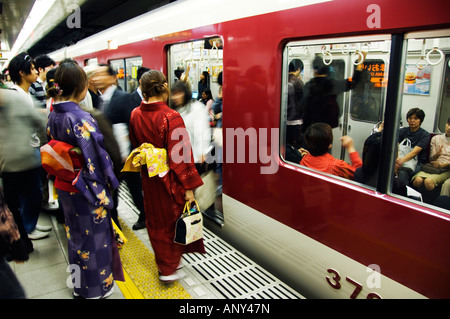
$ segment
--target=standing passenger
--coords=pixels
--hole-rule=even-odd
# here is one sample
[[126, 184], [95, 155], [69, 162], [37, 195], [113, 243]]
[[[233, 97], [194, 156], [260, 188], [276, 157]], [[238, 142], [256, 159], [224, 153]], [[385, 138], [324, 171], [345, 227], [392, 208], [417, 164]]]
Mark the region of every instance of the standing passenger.
[[[333, 128], [338, 127], [340, 112], [337, 100], [337, 95], [353, 88], [360, 80], [362, 71], [364, 67], [360, 57], [352, 79], [336, 80], [330, 77], [330, 67], [324, 64], [323, 59], [317, 56], [313, 61], [314, 77], [305, 85], [304, 100], [304, 115], [302, 129], [303, 133], [311, 124], [320, 122], [329, 124]], [[362, 52], [362, 58], [364, 61], [367, 52]]]
[[182, 81], [176, 81], [171, 88], [171, 94], [172, 106], [180, 113], [190, 137], [195, 165], [204, 182], [206, 187], [202, 188], [205, 193], [199, 196], [205, 199], [205, 201], [199, 201], [199, 206], [202, 211], [209, 209], [215, 211], [214, 201], [217, 187], [213, 187], [213, 192], [210, 194], [211, 186], [215, 186], [215, 183], [208, 183], [203, 179], [208, 171], [214, 170], [215, 166], [212, 159], [213, 146], [211, 140], [211, 129], [209, 125], [209, 117], [204, 105], [200, 102], [192, 99], [192, 93], [188, 85]]
[[299, 59], [293, 59], [289, 64], [288, 89], [287, 122], [286, 120], [287, 127], [286, 138], [287, 144], [294, 146], [297, 150], [301, 145], [301, 139], [300, 137], [303, 114], [302, 106], [303, 90], [304, 85], [300, 75], [303, 68], [303, 62]]
[[82, 68], [73, 61], [63, 61], [59, 66], [55, 74], [55, 86], [47, 93], [53, 97], [58, 98], [58, 102], [53, 105], [54, 110], [49, 117], [47, 129], [50, 138], [57, 142], [64, 142], [74, 147], [70, 150], [79, 154], [72, 158], [77, 159], [79, 165], [74, 164], [75, 178], [60, 175], [56, 173], [55, 185], [64, 211], [68, 241], [68, 248], [69, 264], [79, 266], [78, 271], [74, 272], [79, 278], [80, 285], [74, 287], [74, 296], [86, 298], [105, 298], [113, 293], [113, 280], [123, 280], [123, 276], [120, 259], [113, 232], [109, 210], [114, 206], [111, 197], [111, 189], [117, 188], [119, 184], [114, 174], [111, 161], [104, 148], [104, 139], [96, 122], [91, 115], [81, 109], [78, 103], [85, 98], [87, 90], [87, 77]]
[[36, 82], [32, 83], [29, 90], [31, 95], [33, 95], [38, 101], [41, 108], [46, 109], [46, 93], [45, 89], [47, 85], [46, 76], [48, 71], [54, 68], [56, 64], [55, 61], [46, 55], [39, 55], [34, 59], [35, 67], [38, 72], [38, 77]]
[[[47, 114], [46, 107], [46, 95], [47, 77], [47, 73], [54, 68], [56, 64], [55, 61], [48, 56], [44, 54], [38, 56], [34, 59], [35, 67], [38, 72], [38, 77], [36, 82], [32, 83], [29, 89], [30, 94], [38, 101], [37, 105], [43, 113]], [[42, 210], [53, 210], [56, 209], [49, 204], [49, 182], [47, 178], [47, 174], [44, 169], [41, 169], [41, 177], [43, 193], [42, 204]], [[41, 141], [41, 146], [46, 143], [46, 133], [44, 129], [42, 132], [39, 132], [39, 137]]]
[[202, 98], [202, 94], [205, 90], [210, 88], [210, 76], [208, 72], [209, 71], [203, 71], [201, 75], [200, 76], [200, 80], [198, 83], [198, 98], [199, 100]]
[[[99, 91], [98, 108], [106, 117], [112, 126], [113, 133], [119, 146], [120, 157], [123, 164], [131, 150], [131, 147], [129, 139], [127, 123], [129, 123], [129, 115], [131, 111], [126, 114], [124, 112], [125, 108], [119, 101], [128, 94], [119, 89], [117, 85], [117, 74], [110, 64], [101, 64], [92, 77], [92, 85]], [[118, 214], [117, 210], [119, 189], [114, 192], [114, 206], [111, 213], [114, 220], [118, 220]]]
[[[140, 174], [135, 172], [124, 172], [123, 174], [126, 181], [136, 207], [140, 211], [139, 216], [137, 221], [132, 227], [133, 230], [137, 230], [145, 228], [145, 212], [142, 193], [142, 183]], [[129, 109], [132, 110], [135, 108], [140, 106], [143, 99], [141, 85], [141, 78], [144, 73], [150, 70], [149, 68], [145, 67], [140, 67], [137, 71], [137, 80], [139, 84], [138, 88], [123, 98], [121, 103]], [[127, 124], [129, 128], [129, 119]]]
[[[47, 229], [37, 225], [42, 202], [41, 166], [39, 147], [41, 142], [37, 133], [45, 130], [45, 118], [43, 113], [35, 111], [33, 99], [29, 93], [30, 86], [37, 80], [37, 74], [31, 57], [25, 53], [21, 53], [10, 61], [9, 70], [12, 81], [16, 84], [12, 87], [21, 98], [14, 98], [10, 100], [12, 104], [7, 107], [7, 113], [3, 117], [2, 133], [6, 137], [1, 139], [4, 144], [2, 155], [4, 159], [3, 175], [5, 200], [11, 211], [20, 230], [22, 225], [27, 233], [21, 235], [25, 240], [32, 239], [40, 239], [48, 236]], [[21, 217], [22, 221], [17, 220]], [[32, 246], [30, 241], [31, 250]]]
[[[160, 280], [164, 282], [172, 282], [181, 278], [177, 271], [180, 266], [181, 257], [183, 253], [194, 252], [205, 253], [203, 240], [199, 240], [187, 245], [174, 244], [175, 227], [176, 221], [181, 215], [186, 200], [194, 201], [194, 189], [202, 185], [202, 181], [195, 167], [191, 151], [191, 145], [189, 139], [184, 138], [187, 134], [183, 120], [178, 112], [169, 108], [166, 103], [169, 93], [165, 76], [160, 71], [152, 70], [145, 73], [141, 79], [141, 84], [144, 100], [139, 108], [133, 110], [130, 123], [130, 137], [132, 145], [139, 146], [145, 143], [151, 143], [154, 147], [167, 150], [169, 169], [168, 173], [162, 177], [156, 176], [149, 178], [145, 169], [141, 172], [144, 196], [146, 224], [156, 261], [160, 274]], [[179, 157], [188, 158], [188, 160], [179, 160]], [[188, 150], [191, 154], [184, 154]]]

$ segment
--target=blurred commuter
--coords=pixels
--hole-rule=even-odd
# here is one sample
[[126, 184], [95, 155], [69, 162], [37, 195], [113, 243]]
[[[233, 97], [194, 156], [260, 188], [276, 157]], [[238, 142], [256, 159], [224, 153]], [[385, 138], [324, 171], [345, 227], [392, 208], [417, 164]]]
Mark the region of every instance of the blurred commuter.
[[209, 116], [204, 106], [201, 102], [192, 99], [192, 93], [188, 85], [182, 81], [178, 81], [171, 86], [171, 96], [172, 106], [182, 117], [189, 134], [190, 139], [193, 151], [194, 162], [200, 164], [204, 163], [206, 158], [211, 151], [213, 147], [211, 143], [211, 129], [209, 126]]
[[217, 161], [216, 170], [219, 176], [217, 193], [222, 195], [222, 187], [223, 149], [223, 143], [222, 120], [223, 111], [222, 108], [222, 98], [223, 94], [222, 90], [223, 84], [223, 72], [219, 72], [218, 76], [219, 92], [217, 97], [213, 103], [212, 108], [214, 115], [215, 126], [213, 130], [213, 138], [214, 142]]
[[[170, 169], [165, 175], [149, 177], [147, 170], [141, 172], [146, 214], [146, 224], [152, 247], [155, 253], [155, 258], [160, 274], [160, 280], [164, 282], [172, 282], [181, 278], [177, 270], [180, 266], [181, 257], [183, 253], [194, 252], [205, 253], [203, 240], [198, 240], [188, 245], [181, 245], [173, 242], [175, 231], [176, 220], [181, 216], [186, 200], [194, 201], [194, 190], [203, 184], [194, 164], [190, 143], [183, 120], [180, 114], [166, 105], [169, 93], [165, 76], [160, 71], [152, 70], [143, 74], [141, 81], [141, 86], [144, 99], [140, 107], [134, 109], [131, 116], [130, 129], [130, 138], [133, 145], [141, 146], [145, 143], [149, 143], [158, 149], [165, 149], [167, 153], [167, 161]], [[190, 154], [185, 154], [188, 149]], [[178, 158], [173, 158], [174, 153]]]
[[201, 75], [200, 76], [200, 80], [198, 83], [198, 99], [199, 101], [202, 97], [202, 93], [207, 89], [210, 89], [210, 76], [208, 71], [203, 71]]
[[50, 158], [43, 156], [43, 161], [47, 158], [47, 170], [56, 176], [55, 185], [64, 210], [68, 240], [68, 248], [69, 264], [79, 266], [78, 270], [73, 273], [78, 276], [79, 286], [75, 285], [74, 292], [74, 297], [93, 298], [105, 298], [113, 293], [113, 280], [124, 280], [120, 259], [113, 232], [109, 210], [115, 205], [111, 199], [111, 189], [117, 188], [119, 184], [113, 171], [113, 165], [104, 147], [104, 138], [99, 129], [98, 125], [91, 115], [80, 108], [78, 103], [85, 98], [87, 90], [87, 77], [82, 68], [73, 60], [66, 60], [61, 62], [55, 74], [55, 86], [47, 93], [58, 100], [53, 106], [54, 110], [49, 117], [47, 128], [51, 140], [46, 146], [52, 146], [54, 151], [62, 150], [58, 153], [61, 157], [69, 156], [74, 170], [67, 171]]
[[[38, 72], [38, 77], [36, 82], [32, 83], [29, 89], [30, 94], [39, 102], [35, 104], [43, 113], [47, 114], [46, 107], [46, 95], [47, 77], [47, 73], [54, 68], [56, 64], [55, 61], [45, 54], [37, 56], [34, 60], [35, 67]], [[45, 170], [41, 168], [41, 176], [43, 193], [42, 206], [41, 208], [44, 210], [53, 210], [58, 208], [49, 203], [49, 182], [47, 178], [47, 174]], [[41, 146], [46, 143], [46, 133], [44, 129], [43, 131], [39, 132], [39, 137], [41, 142]]]
[[4, 74], [5, 73], [1, 73], [0, 76], [0, 89], [8, 89], [9, 87], [5, 82], [5, 78], [6, 78]]
[[215, 176], [207, 176], [215, 169], [215, 165], [213, 156], [212, 131], [209, 124], [209, 116], [204, 106], [201, 102], [192, 99], [192, 92], [184, 81], [178, 81], [171, 86], [171, 95], [172, 107], [179, 112], [184, 122], [189, 135], [192, 147], [194, 161], [197, 169], [203, 180], [204, 184], [201, 188], [201, 193], [195, 193], [203, 200], [199, 200], [199, 205], [202, 211], [209, 209], [215, 212], [214, 204], [217, 186], [215, 180]]
[[[92, 79], [94, 75], [98, 68], [98, 66], [96, 65], [85, 66], [84, 68], [88, 81], [88, 90], [86, 94], [86, 96], [80, 103], [80, 107], [84, 110], [88, 112], [94, 109], [97, 109], [97, 107], [94, 107], [94, 99], [98, 99], [98, 95], [97, 95], [91, 91], [91, 88], [93, 88]], [[98, 106], [98, 102], [97, 100], [97, 105], [95, 106]], [[95, 91], [95, 88], [92, 90]]]
[[185, 72], [184, 68], [179, 66], [174, 72], [175, 78], [175, 82], [181, 79], [181, 77], [184, 73]]
[[341, 137], [342, 145], [347, 151], [350, 157], [351, 165], [341, 160], [334, 158], [329, 152], [333, 143], [333, 136], [331, 126], [326, 123], [314, 123], [305, 131], [305, 139], [308, 153], [304, 155], [300, 164], [320, 171], [342, 177], [349, 179], [353, 179], [355, 171], [357, 168], [362, 166], [362, 162], [354, 146], [353, 139], [348, 136]]
[[304, 85], [301, 79], [301, 73], [303, 69], [303, 62], [299, 59], [294, 59], [289, 63], [288, 86], [287, 118], [286, 125], [287, 123], [286, 141], [288, 145], [292, 145], [297, 149], [302, 146], [301, 137], [301, 125], [303, 122], [303, 111], [302, 107], [303, 93], [303, 89]]
[[[12, 90], [0, 91], [5, 97], [3, 108], [4, 114], [1, 118], [2, 143], [3, 173], [5, 199], [15, 219], [24, 240], [31, 239], [40, 239], [48, 236], [47, 231], [51, 230], [51, 227], [42, 226], [37, 224], [40, 212], [42, 201], [41, 165], [39, 149], [41, 142], [37, 132], [45, 132], [45, 114], [36, 110], [33, 99], [29, 93], [29, 88], [36, 80], [37, 74], [31, 57], [25, 53], [21, 53], [10, 61], [9, 68], [11, 78], [14, 83]], [[32, 245], [30, 241], [29, 246], [32, 251]], [[18, 221], [21, 215], [22, 222]]]
[[[112, 125], [114, 135], [119, 146], [122, 166], [125, 162], [132, 149], [129, 137], [129, 132], [130, 118], [132, 110], [139, 105], [135, 101], [131, 101], [132, 95], [118, 89], [116, 83], [117, 78], [115, 72], [110, 65], [101, 65], [93, 77], [93, 84], [102, 93], [101, 98], [101, 104], [100, 108]], [[142, 191], [142, 183], [139, 174], [132, 172], [123, 172], [120, 177], [121, 180], [125, 180], [135, 205], [140, 212], [140, 216], [145, 217], [144, 203]], [[117, 202], [112, 212], [115, 221], [117, 218]], [[143, 226], [141, 223], [134, 228]]]
[[[140, 211], [139, 216], [137, 222], [131, 227], [135, 230], [137, 230], [145, 228], [145, 213], [143, 197], [142, 192], [142, 183], [140, 174], [135, 172], [123, 172], [124, 179], [126, 180], [129, 189], [136, 207]], [[141, 82], [141, 78], [144, 73], [150, 70], [149, 68], [145, 67], [140, 67], [137, 71], [137, 80], [139, 84], [138, 88], [124, 98], [122, 104], [125, 105], [131, 109], [133, 109], [140, 106], [143, 99], [142, 93]], [[129, 121], [128, 126], [129, 128]]]
[[210, 118], [210, 125], [211, 127], [215, 126], [214, 116], [214, 112], [212, 108], [214, 101], [211, 90], [209, 88], [207, 89], [206, 89], [202, 92], [202, 96], [200, 101], [204, 104], [207, 112]]
[[381, 150], [382, 132], [376, 132], [368, 137], [364, 142], [363, 151], [362, 166], [356, 169], [354, 177], [355, 181], [374, 187], [378, 186], [377, 185], [377, 181], [379, 166]]
[[17, 263], [21, 263], [28, 260], [28, 253], [27, 246], [24, 240], [20, 238], [20, 233], [12, 215], [4, 200], [3, 191], [0, 186], [0, 283], [0, 299], [25, 299], [25, 291], [7, 262], [8, 261], [13, 261]]
[[[354, 71], [352, 79], [336, 80], [330, 77], [330, 67], [324, 64], [322, 57], [317, 56], [313, 61], [314, 77], [305, 85], [304, 98], [304, 115], [302, 127], [302, 133], [312, 124], [321, 122], [329, 124], [333, 128], [337, 127], [339, 123], [339, 115], [340, 111], [337, 99], [338, 94], [352, 89], [359, 82], [363, 68], [363, 63], [358, 64]], [[361, 52], [365, 60], [366, 52]]]

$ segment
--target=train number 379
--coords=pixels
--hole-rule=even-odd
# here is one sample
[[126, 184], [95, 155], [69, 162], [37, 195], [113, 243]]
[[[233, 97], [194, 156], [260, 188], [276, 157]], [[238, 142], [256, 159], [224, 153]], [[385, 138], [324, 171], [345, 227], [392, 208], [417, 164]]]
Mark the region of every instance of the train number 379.
[[[342, 282], [340, 274], [335, 270], [330, 268], [331, 269], [327, 269], [327, 272], [332, 275], [330, 276], [326, 276], [326, 279], [328, 283], [332, 288], [337, 289], [341, 289], [342, 284], [340, 283]], [[350, 299], [356, 299], [363, 289], [363, 286], [354, 280], [346, 276], [345, 280], [352, 285], [356, 287], [355, 288], [350, 296]], [[366, 299], [381, 299], [381, 297], [377, 294], [372, 292], [367, 295]]]

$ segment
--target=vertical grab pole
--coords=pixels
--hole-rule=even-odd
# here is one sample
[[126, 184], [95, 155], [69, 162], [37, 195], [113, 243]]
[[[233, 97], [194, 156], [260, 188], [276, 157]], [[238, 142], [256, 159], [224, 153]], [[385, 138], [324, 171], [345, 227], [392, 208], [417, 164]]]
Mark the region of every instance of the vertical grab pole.
[[377, 191], [384, 194], [390, 192], [394, 176], [394, 165], [396, 158], [397, 151], [398, 130], [400, 110], [397, 106], [401, 106], [401, 102], [400, 85], [402, 85], [402, 71], [404, 56], [403, 45], [404, 47], [404, 38], [403, 34], [393, 34], [392, 37], [387, 91], [383, 133], [382, 140], [382, 148], [380, 158], [380, 163], [377, 184]]

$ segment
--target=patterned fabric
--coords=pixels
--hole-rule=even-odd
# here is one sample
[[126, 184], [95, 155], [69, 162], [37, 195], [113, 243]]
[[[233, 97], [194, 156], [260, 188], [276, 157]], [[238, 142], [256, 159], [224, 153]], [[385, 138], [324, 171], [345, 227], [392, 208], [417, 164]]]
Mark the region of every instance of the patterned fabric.
[[150, 143], [157, 148], [163, 148], [167, 150], [168, 160], [170, 171], [163, 178], [150, 178], [145, 171], [141, 172], [144, 195], [144, 204], [147, 229], [160, 273], [165, 276], [173, 274], [178, 267], [182, 253], [193, 252], [205, 253], [203, 239], [185, 246], [174, 243], [175, 227], [177, 219], [181, 216], [185, 203], [184, 195], [186, 190], [192, 190], [204, 184], [195, 167], [189, 137], [181, 117], [178, 112], [169, 108], [164, 102], [158, 102], [147, 104], [143, 102], [140, 107], [134, 109], [131, 116], [130, 127], [130, 139], [133, 146]]
[[14, 221], [14, 219], [4, 200], [2, 188], [0, 186], [0, 236], [10, 244], [20, 239], [20, 235], [17, 226]]
[[134, 149], [128, 157], [121, 172], [129, 171], [132, 172], [140, 172], [142, 167], [147, 166], [148, 176], [151, 177], [158, 175], [163, 176], [168, 172], [169, 168], [167, 158], [167, 153], [166, 149], [160, 148], [155, 148], [152, 144], [148, 143], [143, 143], [142, 145]]
[[41, 154], [42, 167], [51, 175], [55, 176], [55, 187], [70, 192], [79, 192], [72, 184], [83, 165], [83, 158], [80, 149], [60, 141], [52, 140], [40, 148]]
[[113, 166], [108, 154], [104, 148], [103, 136], [100, 131], [96, 122], [90, 114], [82, 110], [76, 103], [71, 102], [55, 103], [47, 124], [47, 133], [52, 139], [64, 142], [80, 149], [83, 157], [84, 164], [77, 177], [72, 183], [80, 193], [67, 192], [58, 188], [58, 194], [62, 204], [66, 223], [69, 249], [69, 261], [71, 265], [79, 265], [78, 271], [73, 272], [74, 276], [79, 275], [80, 286], [74, 288], [75, 292], [86, 298], [104, 296], [111, 288], [114, 280], [124, 280], [119, 254], [115, 240], [109, 211], [113, 206], [111, 190], [117, 188], [119, 184], [113, 172]]
[[349, 154], [352, 165], [349, 164], [341, 160], [334, 158], [331, 154], [327, 153], [323, 155], [319, 156], [313, 156], [309, 153], [304, 156], [300, 164], [320, 171], [342, 177], [349, 179], [353, 179], [356, 168], [361, 167], [362, 165], [362, 161], [359, 156], [357, 152], [353, 152]]

